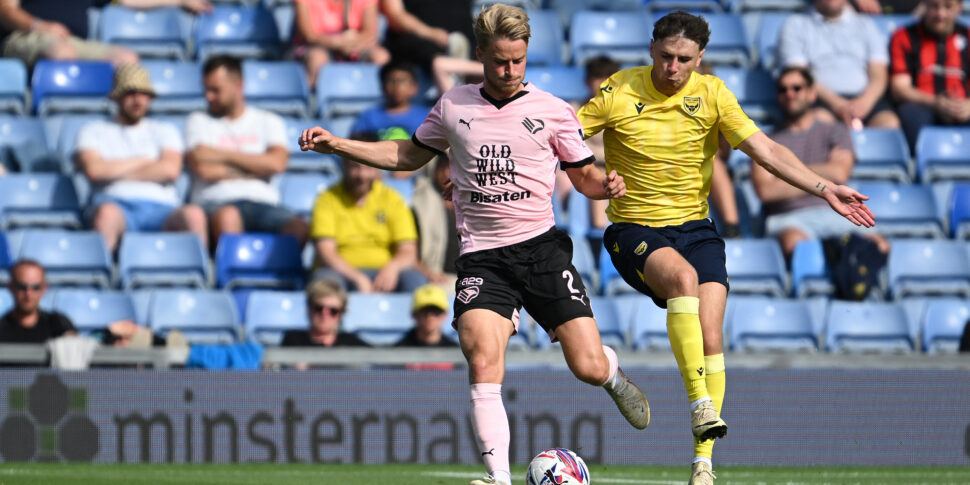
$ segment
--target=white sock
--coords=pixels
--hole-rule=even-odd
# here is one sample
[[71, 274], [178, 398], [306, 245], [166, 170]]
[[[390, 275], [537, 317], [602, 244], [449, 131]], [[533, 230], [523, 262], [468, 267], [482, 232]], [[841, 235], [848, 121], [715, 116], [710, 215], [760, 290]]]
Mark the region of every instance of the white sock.
[[511, 485], [511, 477], [510, 473], [504, 471], [500, 471], [496, 470], [491, 474], [494, 479], [498, 482], [506, 484]]
[[690, 403], [690, 410], [692, 411], [696, 409], [699, 405], [706, 401], [708, 401], [712, 402], [711, 398], [708, 395]]
[[712, 461], [710, 458], [698, 456], [695, 456], [693, 460], [692, 464], [700, 462], [703, 462], [707, 464], [712, 468], [713, 468]]

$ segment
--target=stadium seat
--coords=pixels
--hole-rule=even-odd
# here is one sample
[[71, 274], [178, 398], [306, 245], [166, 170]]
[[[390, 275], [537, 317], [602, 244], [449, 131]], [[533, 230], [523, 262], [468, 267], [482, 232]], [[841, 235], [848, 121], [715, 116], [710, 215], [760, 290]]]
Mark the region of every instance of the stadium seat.
[[621, 349], [628, 347], [629, 321], [621, 319], [612, 299], [607, 297], [591, 297], [590, 302], [603, 344], [616, 348]]
[[247, 338], [266, 345], [279, 345], [284, 332], [290, 330], [306, 330], [309, 326], [309, 318], [307, 312], [306, 297], [304, 291], [278, 291], [256, 290], [249, 295], [246, 312], [245, 323]]
[[578, 237], [571, 237], [573, 244], [573, 255], [572, 262], [577, 271], [582, 279], [588, 295], [595, 292], [599, 282], [597, 272], [595, 257], [588, 240], [583, 236]]
[[818, 350], [818, 341], [808, 304], [802, 300], [797, 300], [762, 298], [745, 298], [737, 300], [731, 313], [731, 319], [727, 322], [731, 349], [739, 351], [813, 351]]
[[640, 294], [625, 294], [613, 297], [619, 319], [626, 322], [630, 327], [630, 337], [634, 350], [641, 350], [655, 349], [662, 350], [670, 348], [669, 338], [667, 333], [666, 320], [666, 310], [657, 306], [650, 297]]
[[750, 178], [752, 160], [747, 154], [740, 150], [735, 149], [731, 151], [727, 162], [727, 166], [731, 174], [734, 181], [739, 182]]
[[970, 302], [962, 299], [945, 299], [943, 300], [931, 300], [927, 303], [921, 323], [922, 345], [925, 352], [934, 354], [941, 353], [957, 353], [959, 343], [967, 323], [970, 322]]
[[529, 41], [528, 48], [528, 62], [530, 67], [542, 65], [559, 65], [563, 63], [563, 28], [558, 14], [552, 10], [533, 10], [528, 12], [532, 36]]
[[14, 306], [13, 297], [9, 291], [2, 291], [0, 294], [0, 315], [6, 314]]
[[154, 290], [150, 289], [139, 289], [141, 290], [125, 291], [130, 297], [134, 306], [136, 318], [136, 322], [141, 325], [147, 325], [149, 321], [149, 311], [151, 296]]
[[0, 177], [0, 229], [4, 230], [19, 226], [38, 227], [62, 227], [76, 229], [81, 227], [79, 200], [70, 177], [57, 174], [19, 174], [15, 173]]
[[149, 73], [157, 97], [153, 99], [150, 109], [152, 113], [169, 113], [186, 114], [196, 111], [202, 111], [206, 109], [206, 104], [202, 82], [202, 68], [200, 64], [193, 62], [185, 62], [143, 59], [142, 64]]
[[382, 180], [383, 183], [391, 188], [399, 194], [404, 200], [407, 205], [410, 206], [412, 202], [412, 198], [415, 186], [415, 176], [410, 176], [406, 178], [400, 178], [389, 176], [385, 176]]
[[775, 91], [774, 82], [769, 72], [759, 68], [745, 68], [726, 66], [715, 66], [712, 72], [715, 76], [723, 80], [727, 88], [733, 92], [745, 113], [754, 120], [761, 122], [779, 119], [779, 111], [775, 97]]
[[285, 4], [277, 5], [270, 5], [268, 1], [265, 6], [272, 9], [272, 14], [276, 23], [279, 36], [280, 43], [285, 46], [290, 44], [293, 36], [293, 29], [295, 25], [295, 12], [293, 4], [287, 0]]
[[917, 295], [953, 295], [970, 298], [970, 257], [966, 243], [958, 241], [944, 240], [898, 240], [891, 240], [891, 249], [887, 265], [889, 290], [895, 299]]
[[173, 287], [186, 287], [207, 288], [209, 284], [208, 258], [199, 238], [193, 233], [159, 232], [128, 232], [122, 238], [119, 253], [119, 272], [122, 287], [127, 290], [142, 288]]
[[57, 230], [31, 230], [24, 233], [18, 259], [32, 259], [38, 261], [45, 268], [47, 280], [52, 287], [95, 287], [104, 289], [112, 287], [112, 263], [102, 236], [96, 232], [80, 232]]
[[338, 115], [340, 116], [335, 116], [329, 119], [329, 128], [332, 133], [338, 136], [345, 138], [349, 137], [351, 134], [350, 132], [357, 118], [357, 115]]
[[243, 62], [244, 92], [248, 104], [275, 112], [284, 116], [293, 116], [304, 118], [309, 117], [309, 101], [310, 95], [304, 69], [300, 63], [293, 61], [265, 61], [247, 60]]
[[[719, 13], [723, 12], [722, 4], [716, 0], [644, 0], [643, 3], [647, 10], [654, 13], [654, 18], [658, 19], [663, 15], [672, 11], [681, 10], [706, 16], [709, 13]], [[712, 31], [714, 30], [712, 25]]]
[[199, 15], [196, 21], [195, 41], [196, 57], [202, 62], [214, 54], [227, 54], [245, 58], [279, 58], [281, 50], [276, 22], [271, 12], [261, 6], [249, 7], [216, 5], [211, 13]]
[[759, 294], [780, 297], [787, 295], [787, 274], [784, 259], [776, 239], [765, 239], [731, 239], [725, 240], [725, 250], [727, 271], [730, 281], [730, 289], [731, 293]]
[[570, 47], [574, 66], [582, 66], [589, 58], [605, 54], [620, 62], [647, 63], [650, 58], [649, 52], [652, 30], [651, 15], [645, 11], [598, 11], [582, 10], [574, 12], [570, 24]]
[[279, 176], [279, 188], [281, 195], [281, 205], [297, 214], [309, 218], [319, 194], [339, 179], [319, 173], [284, 173]]
[[14, 58], [2, 58], [0, 61], [0, 111], [7, 112], [18, 115], [22, 115], [26, 114], [27, 77], [27, 71], [22, 61]]
[[65, 289], [58, 289], [54, 295], [53, 306], [54, 310], [68, 316], [80, 332], [89, 334], [105, 330], [109, 324], [120, 321], [127, 320], [138, 322], [133, 302], [129, 294], [124, 292], [115, 290], [103, 291], [88, 289]]
[[125, 46], [134, 51], [144, 58], [173, 58], [183, 60], [187, 58], [186, 53], [187, 38], [183, 36], [182, 25], [183, 10], [176, 8], [133, 9], [109, 4], [103, 8], [99, 20], [98, 34], [101, 42]]
[[751, 62], [750, 44], [745, 26], [740, 15], [729, 13], [711, 13], [703, 15], [710, 27], [711, 35], [703, 57], [705, 62], [715, 65], [722, 65], [749, 66]]
[[908, 183], [912, 180], [910, 158], [908, 145], [902, 131], [898, 129], [866, 128], [858, 131], [852, 130], [852, 138], [856, 162], [852, 172], [852, 179], [885, 179], [902, 183]]
[[379, 66], [369, 63], [331, 62], [320, 69], [315, 87], [320, 118], [329, 119], [336, 115], [357, 115], [365, 109], [380, 102], [383, 98], [379, 77]]
[[568, 66], [556, 65], [554, 66], [530, 66], [526, 74], [526, 81], [551, 94], [567, 101], [585, 102], [590, 96], [585, 81], [585, 76], [583, 68], [578, 66]]
[[331, 177], [339, 177], [341, 170], [339, 159], [336, 155], [327, 155], [312, 151], [301, 151], [299, 145], [295, 142], [300, 136], [303, 130], [315, 126], [321, 126], [328, 129], [328, 124], [321, 120], [311, 120], [289, 117], [284, 117], [286, 133], [286, 139], [293, 142], [287, 144], [289, 152], [289, 158], [286, 168], [287, 172], [319, 172]]
[[925, 184], [940, 179], [970, 179], [970, 128], [961, 127], [925, 126], [920, 131], [915, 147], [918, 178]]
[[970, 238], [970, 184], [961, 184], [955, 186], [952, 191], [949, 206], [949, 225], [951, 237], [962, 239]]
[[111, 89], [113, 81], [113, 67], [108, 62], [92, 61], [58, 61], [41, 59], [34, 67], [31, 81], [34, 111], [39, 117], [59, 112], [90, 112], [106, 114], [110, 113], [111, 102], [107, 95]]
[[[12, 264], [14, 260], [8, 244], [6, 235], [0, 231], [0, 285], [6, 284], [9, 280], [9, 268]], [[0, 316], [4, 313], [0, 312]]]
[[940, 238], [945, 237], [942, 222], [939, 217], [932, 190], [929, 186], [917, 185], [906, 185], [876, 181], [867, 181], [856, 184], [855, 189], [871, 198], [866, 202], [877, 219], [877, 229], [879, 233], [888, 237], [921, 237]]
[[347, 311], [342, 321], [342, 330], [352, 332], [371, 345], [386, 346], [392, 345], [402, 338], [406, 332], [414, 327], [410, 313], [411, 295], [404, 293], [366, 293], [350, 292], [348, 300]]
[[84, 126], [91, 122], [106, 119], [103, 115], [98, 115], [86, 114], [82, 115], [73, 114], [71, 115], [62, 115], [57, 132], [57, 152], [64, 161], [66, 166], [72, 168], [65, 173], [74, 172], [74, 159], [78, 135]]
[[243, 234], [223, 234], [219, 239], [215, 254], [216, 282], [219, 288], [231, 289], [244, 288], [273, 288], [294, 289], [303, 288], [304, 274], [301, 257], [302, 248], [294, 237], [288, 235], [261, 233], [245, 233]]
[[[765, 12], [761, 14], [756, 42], [760, 67], [770, 72], [776, 68], [777, 58], [777, 47], [782, 26], [785, 22], [793, 13], [790, 11], [770, 12]], [[731, 5], [739, 7], [758, 0], [734, 0]], [[800, 3], [803, 0], [789, 0]], [[786, 1], [784, 0], [773, 0], [776, 1]]]
[[806, 240], [797, 243], [792, 255], [791, 268], [793, 292], [795, 297], [801, 298], [816, 295], [832, 295], [834, 287], [826, 260], [821, 240]]
[[910, 332], [905, 313], [901, 307], [895, 304], [885, 303], [833, 301], [829, 307], [826, 330], [826, 341], [827, 349], [832, 352], [912, 352], [915, 338]]
[[149, 307], [149, 324], [154, 333], [164, 337], [172, 330], [177, 330], [184, 334], [191, 344], [234, 343], [240, 339], [240, 329], [235, 305], [230, 295], [226, 292], [210, 290], [180, 289], [159, 289], [152, 292]]
[[567, 214], [566, 231], [573, 237], [583, 237], [595, 240], [602, 240], [604, 229], [592, 227], [591, 216], [590, 200], [576, 190], [572, 190], [567, 197]]
[[0, 161], [8, 172], [34, 172], [61, 171], [63, 164], [60, 158], [47, 146], [47, 137], [42, 121], [36, 118], [11, 116], [0, 116]]
[[600, 293], [607, 296], [634, 292], [636, 291], [625, 282], [614, 266], [607, 249], [604, 245], [600, 245], [600, 252], [598, 262], [600, 281]]
[[872, 15], [868, 16], [876, 25], [879, 30], [886, 39], [888, 41], [897, 29], [910, 25], [918, 20], [915, 16], [908, 14], [881, 14], [879, 15]]

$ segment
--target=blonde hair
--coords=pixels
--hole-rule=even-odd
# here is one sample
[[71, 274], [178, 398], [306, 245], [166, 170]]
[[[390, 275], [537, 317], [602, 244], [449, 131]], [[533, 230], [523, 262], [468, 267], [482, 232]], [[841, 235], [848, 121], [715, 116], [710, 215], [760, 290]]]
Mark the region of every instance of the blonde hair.
[[347, 294], [340, 284], [330, 279], [319, 279], [311, 282], [306, 289], [307, 304], [312, 305], [317, 299], [334, 296], [340, 300], [341, 311], [346, 310]]
[[511, 40], [523, 40], [528, 44], [531, 34], [528, 14], [521, 8], [503, 4], [494, 4], [487, 8], [483, 8], [476, 18], [474, 28], [474, 34], [479, 48], [486, 48], [494, 39], [503, 38]]

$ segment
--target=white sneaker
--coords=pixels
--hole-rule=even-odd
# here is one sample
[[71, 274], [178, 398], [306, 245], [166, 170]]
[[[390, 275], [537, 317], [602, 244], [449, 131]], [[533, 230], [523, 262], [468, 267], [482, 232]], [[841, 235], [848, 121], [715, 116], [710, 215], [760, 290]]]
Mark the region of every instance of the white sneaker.
[[720, 418], [711, 401], [705, 401], [698, 405], [691, 413], [691, 419], [692, 431], [695, 437], [701, 441], [705, 441], [717, 438], [722, 438], [726, 435], [728, 427], [724, 421]]
[[472, 480], [469, 485], [510, 485], [509, 483], [502, 481], [498, 481], [493, 477], [489, 475], [479, 479]]
[[615, 384], [612, 386], [604, 386], [610, 396], [616, 404], [619, 410], [624, 417], [631, 425], [637, 429], [644, 429], [649, 425], [650, 417], [650, 410], [648, 400], [639, 388], [618, 368]]
[[716, 477], [712, 470], [711, 466], [704, 462], [695, 462], [692, 466], [692, 473], [688, 485], [712, 485]]

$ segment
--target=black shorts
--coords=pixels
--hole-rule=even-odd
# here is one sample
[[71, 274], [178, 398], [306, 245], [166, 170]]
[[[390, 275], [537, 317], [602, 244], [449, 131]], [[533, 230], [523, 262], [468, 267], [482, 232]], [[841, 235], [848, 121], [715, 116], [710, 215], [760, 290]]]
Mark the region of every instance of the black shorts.
[[572, 241], [566, 233], [554, 228], [534, 238], [508, 246], [462, 254], [456, 262], [457, 276], [454, 314], [456, 319], [463, 313], [472, 309], [486, 309], [491, 310], [511, 320], [518, 308], [524, 306], [528, 312], [550, 335], [560, 325], [575, 318], [593, 316], [586, 290], [581, 278], [571, 262], [573, 249]]
[[629, 285], [638, 291], [652, 298], [659, 307], [666, 308], [666, 300], [659, 298], [644, 282], [640, 274], [647, 258], [653, 251], [666, 247], [670, 247], [678, 251], [694, 268], [697, 273], [699, 283], [718, 282], [729, 288], [726, 266], [725, 245], [710, 218], [688, 222], [677, 226], [666, 226], [657, 228], [631, 223], [616, 223], [607, 227], [604, 233], [603, 242], [617, 271]]

